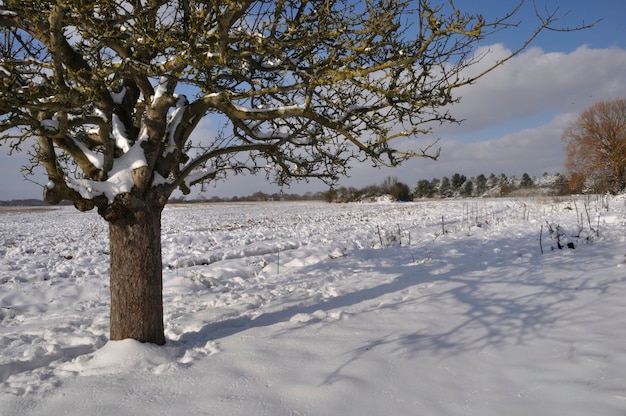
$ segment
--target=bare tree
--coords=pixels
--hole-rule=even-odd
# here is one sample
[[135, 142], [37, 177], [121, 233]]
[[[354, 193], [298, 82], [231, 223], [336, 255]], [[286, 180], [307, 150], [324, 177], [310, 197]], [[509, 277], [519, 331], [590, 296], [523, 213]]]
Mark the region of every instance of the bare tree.
[[595, 104], [581, 114], [563, 133], [563, 137], [566, 156], [565, 166], [570, 177], [570, 187], [577, 191], [588, 189], [594, 192], [607, 192], [616, 193], [624, 190], [626, 186], [626, 99], [617, 99], [610, 101], [602, 101]]
[[[169, 197], [177, 188], [187, 195], [192, 185], [202, 185], [225, 177], [227, 173], [263, 172], [281, 185], [293, 179], [317, 178], [331, 183], [346, 172], [351, 164], [367, 160], [376, 165], [395, 166], [412, 157], [438, 158], [436, 143], [393, 146], [400, 138], [414, 138], [430, 131], [433, 123], [459, 122], [447, 111], [459, 99], [455, 90], [472, 83], [525, 48], [533, 38], [557, 19], [556, 11], [539, 16], [536, 28], [512, 55], [469, 79], [467, 71], [481, 59], [473, 55], [476, 45], [495, 32], [517, 25], [516, 16], [524, 1], [508, 14], [493, 21], [458, 10], [452, 1], [252, 0], [241, 1], [219, 0], [4, 0], [0, 2], [0, 140], [18, 149], [28, 138], [36, 138], [32, 153], [32, 166], [43, 165], [49, 180], [43, 188], [45, 201], [54, 204], [67, 199], [81, 211], [96, 209], [109, 225], [111, 268], [111, 340], [129, 338], [160, 344], [165, 343], [162, 314], [161, 213]], [[207, 115], [221, 121], [222, 127], [209, 137], [197, 137], [191, 133]]]

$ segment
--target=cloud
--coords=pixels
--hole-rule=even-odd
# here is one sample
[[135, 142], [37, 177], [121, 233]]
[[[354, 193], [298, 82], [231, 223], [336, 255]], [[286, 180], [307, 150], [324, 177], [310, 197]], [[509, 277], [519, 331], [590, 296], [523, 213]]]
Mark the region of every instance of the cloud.
[[443, 140], [441, 162], [443, 166], [438, 169], [442, 172], [448, 169], [448, 174], [457, 172], [469, 175], [496, 173], [504, 173], [518, 175], [525, 172], [535, 175], [541, 174], [545, 171], [552, 173], [562, 171], [564, 156], [561, 140], [561, 133], [574, 117], [573, 113], [560, 114], [546, 124], [512, 133], [494, 140], [464, 143], [458, 140]]
[[442, 139], [439, 143], [442, 149], [441, 156], [437, 161], [425, 159], [414, 159], [397, 168], [391, 169], [373, 169], [366, 165], [355, 166], [351, 172], [351, 177], [340, 182], [345, 186], [363, 187], [370, 184], [379, 183], [387, 176], [394, 176], [412, 187], [421, 179], [441, 178], [456, 173], [460, 173], [470, 177], [481, 174], [504, 173], [510, 176], [521, 176], [524, 172], [536, 177], [546, 172], [553, 174], [558, 172], [563, 173], [564, 154], [561, 141], [561, 133], [576, 115], [572, 113], [557, 115], [546, 124], [505, 135], [497, 139], [485, 141], [464, 142], [456, 139]]
[[[597, 101], [625, 97], [626, 93], [626, 51], [618, 48], [600, 49], [590, 49], [584, 45], [569, 53], [552, 52], [547, 54], [539, 48], [531, 48], [506, 63], [472, 85], [458, 91], [462, 101], [452, 109], [452, 113], [465, 121], [459, 126], [448, 126], [437, 131], [441, 134], [476, 131], [491, 126], [505, 123], [544, 112], [580, 112]], [[481, 62], [473, 69], [477, 71], [506, 56], [511, 51], [498, 44], [478, 49], [476, 56], [485, 55]]]

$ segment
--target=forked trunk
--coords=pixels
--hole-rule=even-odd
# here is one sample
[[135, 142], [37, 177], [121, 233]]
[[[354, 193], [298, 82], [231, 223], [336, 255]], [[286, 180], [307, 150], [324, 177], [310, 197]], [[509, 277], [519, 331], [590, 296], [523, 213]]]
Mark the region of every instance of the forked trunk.
[[110, 252], [110, 283], [111, 299], [110, 340], [120, 340], [128, 338], [160, 345], [165, 343], [163, 320], [162, 291], [161, 223], [161, 208], [153, 207], [109, 222]]

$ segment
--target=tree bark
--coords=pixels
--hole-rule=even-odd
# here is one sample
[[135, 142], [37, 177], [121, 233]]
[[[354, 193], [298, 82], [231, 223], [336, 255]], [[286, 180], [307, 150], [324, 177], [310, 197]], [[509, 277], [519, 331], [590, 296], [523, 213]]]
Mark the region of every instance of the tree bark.
[[151, 207], [125, 215], [121, 218], [109, 221], [110, 253], [110, 283], [111, 299], [110, 340], [119, 340], [130, 338], [143, 342], [148, 342], [163, 345], [165, 341], [163, 319], [162, 290], [161, 225], [161, 207]]

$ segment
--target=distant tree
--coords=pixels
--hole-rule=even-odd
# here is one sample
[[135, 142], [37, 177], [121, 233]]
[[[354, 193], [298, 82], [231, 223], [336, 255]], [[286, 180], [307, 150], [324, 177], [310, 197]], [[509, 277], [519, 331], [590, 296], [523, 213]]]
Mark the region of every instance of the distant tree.
[[556, 196], [557, 195], [565, 195], [569, 193], [569, 184], [567, 178], [563, 175], [559, 173], [557, 173], [554, 177], [553, 184], [552, 186], [554, 187]]
[[448, 197], [452, 195], [451, 190], [450, 179], [446, 176], [444, 176], [441, 180], [441, 182], [439, 188], [439, 193], [441, 197]]
[[431, 191], [429, 196], [431, 197], [435, 197], [440, 196], [439, 189], [441, 183], [441, 179], [437, 178], [433, 178], [430, 182], [430, 187]]
[[390, 195], [397, 201], [404, 201], [402, 202], [410, 201], [412, 198], [410, 187], [406, 184], [402, 182], [396, 182], [392, 188]]
[[343, 186], [337, 189], [337, 195], [336, 200], [339, 202], [347, 202], [351, 200], [353, 192], [348, 188]]
[[500, 196], [505, 196], [509, 194], [516, 189], [515, 182], [515, 177], [513, 176], [509, 178], [505, 173], [501, 173], [498, 178], [498, 185]]
[[465, 175], [462, 175], [458, 173], [454, 173], [451, 178], [450, 180], [450, 184], [453, 191], [458, 191], [460, 190], [462, 185], [466, 182], [467, 179]]
[[480, 196], [484, 195], [487, 190], [487, 184], [488, 180], [484, 174], [479, 174], [475, 179], [474, 181], [475, 185], [475, 192], [476, 196]]
[[593, 192], [607, 192], [616, 193], [624, 190], [626, 186], [626, 99], [617, 99], [610, 101], [602, 101], [595, 104], [578, 116], [563, 133], [563, 138], [566, 156], [565, 167], [572, 180], [572, 185], [581, 189], [585, 186], [589, 186]]
[[432, 196], [433, 190], [431, 186], [431, 182], [427, 180], [423, 179], [418, 181], [414, 189], [413, 194], [414, 198], [427, 198]]
[[249, 199], [253, 201], [267, 201], [270, 197], [270, 196], [260, 191], [258, 191], [251, 195]]
[[[81, 211], [95, 209], [108, 222], [110, 246], [111, 337], [164, 344], [162, 296], [161, 211], [176, 189], [187, 195], [193, 185], [201, 186], [235, 172], [263, 172], [281, 185], [295, 179], [319, 178], [331, 184], [357, 162], [369, 161], [378, 166], [395, 166], [413, 157], [437, 158], [440, 152], [433, 144], [416, 144], [408, 140], [429, 131], [430, 125], [457, 121], [448, 109], [459, 100], [458, 89], [473, 83], [523, 50], [533, 38], [557, 19], [556, 10], [540, 17], [536, 28], [515, 52], [489, 66], [473, 54], [489, 35], [518, 24], [520, 5], [505, 16], [492, 21], [457, 9], [452, 1], [356, 0], [271, 1], [267, 0], [227, 1], [180, 0], [68, 1], [3, 0], [0, 5], [0, 139], [16, 149], [35, 137], [32, 164], [45, 168], [44, 199], [53, 204], [69, 200]], [[208, 114], [223, 126], [211, 135], [191, 136], [195, 129]]]
[[409, 201], [411, 198], [411, 194], [409, 186], [399, 181], [397, 177], [388, 176], [384, 181], [381, 187], [382, 192], [391, 196], [394, 200], [399, 201]]
[[474, 185], [473, 181], [469, 180], [466, 180], [461, 187], [460, 191], [460, 195], [466, 197], [470, 197], [473, 195], [474, 189]]
[[387, 176], [383, 181], [380, 186], [381, 191], [388, 194], [390, 193], [393, 186], [397, 183], [398, 183], [398, 178], [394, 176]]
[[534, 183], [533, 179], [526, 173], [524, 173], [521, 178], [520, 181], [520, 187], [524, 188], [528, 188], [533, 187]]
[[362, 198], [374, 198], [383, 194], [387, 192], [387, 190], [385, 190], [379, 185], [373, 184], [365, 187], [359, 190], [359, 194], [360, 194]]
[[337, 199], [338, 192], [337, 191], [334, 187], [330, 187], [328, 191], [324, 192], [323, 196], [323, 200], [327, 202], [335, 202]]

